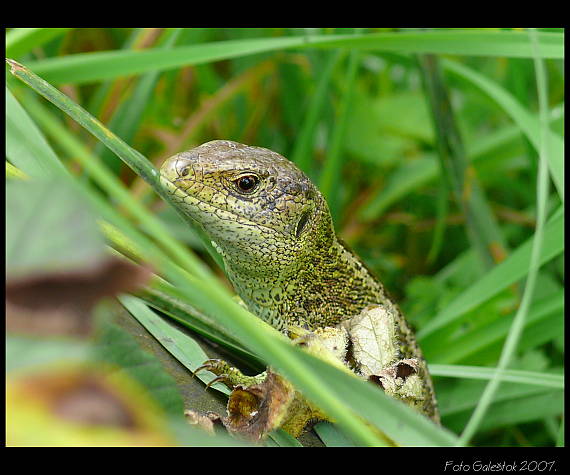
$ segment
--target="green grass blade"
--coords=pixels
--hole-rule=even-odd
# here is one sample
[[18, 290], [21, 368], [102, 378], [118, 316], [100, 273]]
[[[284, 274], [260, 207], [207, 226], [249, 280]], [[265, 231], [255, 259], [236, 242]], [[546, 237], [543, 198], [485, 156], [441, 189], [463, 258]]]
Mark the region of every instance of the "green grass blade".
[[486, 387], [476, 408], [460, 436], [460, 444], [466, 444], [473, 436], [482, 422], [502, 379], [502, 374], [510, 362], [514, 354], [523, 330], [528, 311], [533, 298], [538, 270], [540, 266], [542, 244], [544, 237], [544, 224], [546, 220], [548, 191], [548, 156], [549, 152], [547, 142], [548, 132], [548, 102], [546, 74], [543, 62], [538, 53], [539, 49], [535, 29], [529, 33], [535, 49], [535, 67], [538, 91], [541, 131], [540, 138], [537, 192], [537, 220], [529, 264], [528, 274], [521, 303], [513, 321], [493, 377]]
[[315, 431], [319, 437], [327, 447], [351, 447], [355, 444], [349, 439], [333, 424], [329, 422], [318, 422], [314, 427]]
[[[367, 222], [375, 219], [396, 202], [414, 190], [425, 185], [436, 178], [440, 174], [435, 154], [427, 153], [421, 157], [412, 161], [407, 161], [396, 169], [390, 177], [386, 185], [377, 191], [359, 211], [359, 217]], [[488, 136], [466, 144], [468, 159], [476, 165], [482, 159], [490, 155], [499, 148], [519, 139], [520, 130], [518, 126], [510, 126], [497, 131]], [[552, 109], [550, 123], [560, 120], [558, 107]], [[531, 120], [538, 121], [538, 117], [533, 115]]]
[[[82, 164], [90, 169], [92, 175], [97, 175], [97, 179], [116, 197], [121, 197], [121, 201], [127, 206], [130, 212], [144, 220], [154, 231], [157, 238], [172, 253], [177, 262], [189, 269], [194, 269], [200, 275], [209, 275], [210, 272], [205, 265], [170, 236], [156, 218], [149, 215], [141, 204], [131, 196], [111, 173], [99, 164], [98, 160], [93, 158], [91, 154], [82, 147], [73, 136], [66, 132], [60, 124], [49, 117], [41, 108], [36, 106], [34, 109], [36, 116], [42, 118], [43, 125], [50, 128], [54, 133], [66, 146], [79, 153], [78, 157], [82, 157]], [[14, 74], [47, 98], [67, 113], [94, 135], [106, 144], [136, 172], [148, 182], [167, 202], [171, 200], [169, 194], [163, 191], [158, 180], [158, 172], [147, 159], [111, 132], [82, 108], [52, 86], [16, 63], [11, 65], [14, 69]], [[29, 101], [28, 107], [33, 106], [34, 102]]]
[[303, 447], [303, 445], [296, 439], [283, 430], [279, 429], [272, 432], [268, 435], [278, 446], [293, 447]]
[[558, 437], [556, 442], [556, 446], [559, 447], [563, 447], [565, 446], [565, 442], [564, 423], [564, 415], [560, 424], [560, 425]]
[[295, 146], [291, 155], [291, 160], [296, 163], [299, 168], [311, 176], [313, 171], [310, 169], [312, 162], [312, 154], [314, 138], [317, 126], [320, 120], [322, 111], [330, 86], [332, 75], [342, 56], [342, 52], [338, 51], [330, 55], [324, 69], [320, 75], [318, 81], [314, 95], [311, 97], [307, 112], [302, 126], [300, 135], [295, 142]]
[[[297, 36], [226, 41], [173, 48], [168, 54], [160, 50], [140, 51], [112, 51], [71, 55], [63, 57], [47, 59], [28, 64], [30, 68], [53, 83], [80, 83], [91, 82], [123, 76], [229, 59], [259, 53], [294, 48], [352, 48], [361, 50], [398, 52], [519, 57], [531, 57], [532, 53], [526, 33], [513, 31], [435, 31], [429, 32], [381, 33], [354, 35]], [[550, 58], [564, 58], [563, 33], [540, 33], [542, 56]]]
[[[137, 83], [131, 96], [118, 107], [109, 123], [108, 128], [112, 130], [127, 143], [132, 143], [133, 140], [143, 118], [143, 114], [158, 80], [161, 72], [152, 71], [139, 78]], [[120, 162], [115, 159], [113, 152], [100, 141], [95, 150], [95, 154], [99, 156], [102, 161], [112, 168], [112, 165], [119, 166]], [[180, 33], [181, 28], [173, 31], [169, 32], [164, 43], [160, 49], [166, 51], [174, 45]]]
[[343, 164], [342, 147], [350, 117], [349, 112], [355, 85], [356, 74], [359, 62], [359, 57], [357, 51], [352, 51], [349, 56], [345, 79], [343, 81], [345, 88], [341, 100], [338, 112], [338, 118], [331, 134], [330, 142], [325, 163], [319, 183], [319, 187], [323, 195], [327, 201], [334, 221], [338, 223], [338, 216], [340, 212], [340, 184], [342, 181], [342, 168]]
[[[556, 389], [525, 397], [508, 400], [501, 402], [494, 402], [490, 407], [484, 419], [480, 425], [480, 431], [491, 431], [516, 425], [534, 422], [542, 422], [547, 418], [556, 417], [560, 417], [564, 410], [564, 392]], [[465, 411], [446, 418], [446, 423], [454, 430], [461, 430], [465, 425], [469, 417], [469, 412]]]
[[[351, 41], [347, 38], [322, 44], [327, 47], [339, 46], [378, 51], [390, 51], [395, 52], [448, 54], [481, 56], [532, 57], [533, 53], [526, 33], [514, 31], [490, 31], [455, 30], [451, 31], [430, 31], [391, 33], [379, 33], [360, 36]], [[541, 51], [542, 57], [559, 58], [564, 58], [564, 35], [559, 33], [540, 33]]]
[[[564, 389], [564, 376], [560, 374], [549, 374], [541, 372], [526, 371], [520, 370], [502, 370], [501, 377], [502, 381], [546, 387], [557, 389]], [[430, 364], [429, 367], [430, 373], [434, 376], [488, 380], [493, 378], [495, 374], [495, 368], [454, 365]]]
[[453, 192], [456, 201], [462, 210], [466, 220], [467, 235], [472, 245], [477, 251], [481, 260], [486, 267], [491, 267], [493, 263], [492, 246], [498, 246], [505, 250], [505, 243], [494, 216], [490, 211], [482, 190], [479, 185], [474, 169], [467, 159], [461, 136], [456, 121], [448, 90], [443, 80], [438, 58], [433, 55], [423, 55], [419, 57], [420, 71], [430, 106], [434, 127], [442, 174], [446, 181], [449, 189]]
[[[534, 236], [512, 252], [510, 256], [491, 270], [447, 305], [444, 310], [435, 317], [417, 333], [420, 339], [430, 335], [440, 328], [452, 322], [458, 317], [479, 305], [522, 278], [528, 273], [531, 251], [535, 243]], [[544, 239], [538, 265], [541, 265], [563, 252], [564, 248], [564, 219], [563, 210], [561, 207], [551, 218], [546, 225], [544, 231]]]
[[[495, 82], [487, 78], [483, 75], [461, 64], [448, 60], [443, 60], [442, 63], [446, 70], [470, 82], [479, 88], [500, 105], [503, 109], [520, 128], [538, 152], [542, 141], [540, 137], [541, 132], [540, 119], [535, 117], [527, 110], [507, 91]], [[555, 185], [560, 198], [564, 203], [564, 146], [562, 138], [548, 127], [546, 129], [546, 137], [544, 143], [548, 148], [547, 159], [551, 177]]]
[[10, 162], [6, 161], [6, 179], [13, 179], [22, 180], [29, 179], [29, 176], [24, 172], [10, 163]]
[[[487, 383], [483, 380], [469, 379], [447, 379], [440, 382], [447, 383], [439, 393], [438, 401], [441, 405], [441, 415], [444, 421], [449, 422], [450, 417], [464, 414], [465, 418], [464, 423], [467, 420], [479, 401], [482, 394]], [[494, 397], [493, 403], [502, 403], [507, 404], [511, 401], [526, 398], [555, 393], [561, 391], [554, 389], [533, 385], [513, 383], [501, 385]], [[458, 432], [463, 428], [460, 425]]]
[[14, 28], [6, 34], [6, 56], [17, 58], [26, 54], [33, 49], [42, 45], [55, 38], [68, 32], [72, 28]]
[[[136, 297], [127, 295], [119, 296], [119, 300], [131, 314], [135, 318], [182, 364], [192, 372], [193, 372], [207, 360], [208, 356], [194, 339], [176, 329], [149, 309], [143, 301]], [[202, 371], [196, 374], [196, 377], [207, 384], [217, 376], [209, 371]], [[210, 387], [227, 395], [231, 392], [227, 386], [221, 383], [215, 383]]]
[[[445, 340], [445, 345], [437, 337], [437, 333], [431, 334], [430, 338], [423, 340], [422, 345], [426, 357], [433, 362], [453, 364], [475, 357], [491, 347], [495, 347], [505, 339], [515, 314], [506, 316], [499, 315], [493, 320], [461, 335]], [[528, 314], [526, 328], [520, 343], [521, 349], [528, 340], [532, 344], [537, 341], [543, 342], [551, 340], [548, 336], [556, 335], [560, 330], [560, 325], [563, 321], [564, 303], [564, 292], [560, 290], [552, 295], [535, 301]]]
[[12, 94], [6, 86], [6, 155], [17, 168], [31, 177], [40, 178], [66, 172], [59, 159], [48, 144], [38, 128]]

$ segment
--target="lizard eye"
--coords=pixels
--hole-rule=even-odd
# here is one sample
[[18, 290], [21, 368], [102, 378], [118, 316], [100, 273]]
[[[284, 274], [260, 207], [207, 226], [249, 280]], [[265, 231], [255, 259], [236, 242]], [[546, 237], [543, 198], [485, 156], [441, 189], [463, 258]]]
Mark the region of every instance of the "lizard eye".
[[180, 175], [182, 176], [186, 176], [188, 175], [190, 171], [190, 167], [186, 167], [182, 169]]
[[233, 180], [239, 192], [247, 194], [252, 193], [256, 189], [259, 182], [259, 178], [254, 175], [245, 175]]

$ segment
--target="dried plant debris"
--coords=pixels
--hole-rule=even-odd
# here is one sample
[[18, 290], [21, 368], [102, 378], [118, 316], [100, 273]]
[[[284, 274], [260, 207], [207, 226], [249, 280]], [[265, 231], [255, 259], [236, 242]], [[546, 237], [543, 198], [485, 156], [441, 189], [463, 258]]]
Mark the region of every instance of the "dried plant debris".
[[[343, 324], [349, 333], [351, 345], [350, 350], [350, 362], [358, 374], [379, 386], [389, 395], [404, 402], [422, 412], [427, 402], [424, 387], [425, 383], [420, 374], [420, 361], [416, 358], [403, 358], [401, 352], [399, 329], [395, 311], [391, 306], [376, 305], [367, 307], [358, 315]], [[440, 420], [434, 416], [434, 421]]]
[[7, 279], [6, 291], [7, 331], [41, 335], [60, 335], [85, 336], [90, 334], [92, 325], [91, 309], [101, 299], [139, 288], [149, 280], [151, 275], [150, 270], [121, 259], [112, 257], [103, 259], [96, 266], [70, 271], [31, 275], [17, 279]]
[[87, 364], [49, 367], [8, 376], [7, 385], [7, 403], [10, 409], [7, 419], [7, 440], [9, 445], [171, 445], [175, 442], [170, 435], [161, 410], [152, 399], [147, 396], [140, 386], [124, 374]]
[[186, 420], [190, 425], [201, 429], [211, 435], [215, 435], [215, 425], [219, 425], [222, 424], [220, 416], [210, 411], [205, 414], [190, 409], [186, 409], [184, 413]]
[[[217, 375], [223, 374], [224, 378], [233, 388], [227, 404], [227, 415], [218, 419], [231, 434], [257, 443], [273, 430], [281, 428], [294, 437], [298, 437], [316, 420], [329, 420], [325, 414], [302, 395], [287, 380], [270, 368], [264, 373], [255, 377], [247, 377], [235, 368], [230, 367], [227, 363], [211, 360], [206, 366]], [[346, 352], [348, 337], [345, 328], [321, 328], [313, 332], [293, 325], [288, 332], [294, 343], [315, 356], [327, 361], [350, 374], [354, 375], [342, 360]]]
[[262, 383], [246, 387], [239, 385], [234, 388], [228, 401], [227, 410], [228, 415], [221, 420], [230, 433], [239, 435], [251, 441], [259, 441], [272, 430], [280, 426], [288, 411], [289, 406], [295, 396], [295, 391], [291, 384], [279, 375], [269, 370], [266, 378]]

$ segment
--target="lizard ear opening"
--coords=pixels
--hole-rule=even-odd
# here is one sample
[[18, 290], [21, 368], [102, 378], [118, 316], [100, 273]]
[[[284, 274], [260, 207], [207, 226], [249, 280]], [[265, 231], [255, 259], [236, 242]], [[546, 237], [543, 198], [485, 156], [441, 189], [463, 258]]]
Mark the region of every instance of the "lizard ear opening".
[[310, 209], [306, 209], [302, 214], [297, 224], [295, 232], [295, 236], [298, 240], [301, 235], [305, 227], [309, 220], [312, 210]]

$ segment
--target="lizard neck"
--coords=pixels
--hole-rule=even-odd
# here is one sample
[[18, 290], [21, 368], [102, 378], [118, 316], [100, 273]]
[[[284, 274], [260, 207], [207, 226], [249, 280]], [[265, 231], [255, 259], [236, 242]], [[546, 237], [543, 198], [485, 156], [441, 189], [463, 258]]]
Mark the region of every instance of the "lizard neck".
[[328, 245], [319, 247], [290, 265], [274, 268], [271, 272], [257, 273], [232, 272], [232, 266], [228, 266], [228, 275], [239, 295], [252, 312], [273, 326], [281, 330], [286, 330], [289, 324], [303, 325], [311, 329], [334, 325], [357, 314], [368, 305], [381, 302], [386, 298], [383, 287], [372, 275], [359, 258], [335, 237]]

